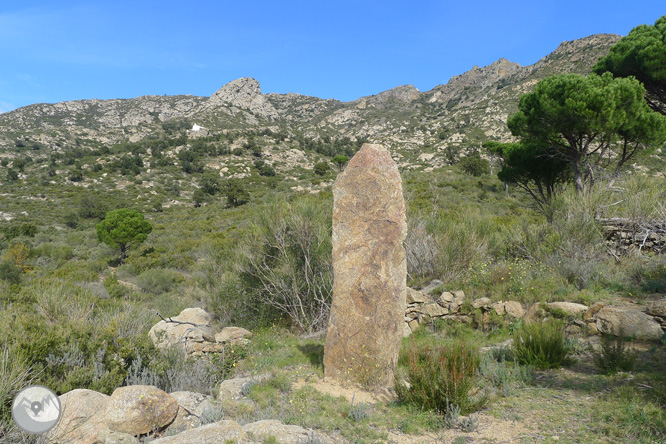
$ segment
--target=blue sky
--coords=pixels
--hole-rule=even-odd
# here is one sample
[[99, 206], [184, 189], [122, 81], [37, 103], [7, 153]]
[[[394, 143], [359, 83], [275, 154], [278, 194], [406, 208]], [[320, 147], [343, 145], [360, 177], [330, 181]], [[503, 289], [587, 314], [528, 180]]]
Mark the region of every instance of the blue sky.
[[666, 12], [664, 0], [490, 1], [393, 1], [389, 0], [287, 1], [171, 1], [113, 0], [107, 1], [23, 0], [0, 2], [0, 113], [34, 103], [86, 99], [132, 98], [142, 95], [185, 94], [208, 96], [229, 81], [242, 77], [255, 77], [261, 84], [263, 92], [297, 93], [347, 101], [409, 83], [424, 92], [477, 65], [482, 67], [502, 57], [526, 66], [555, 50], [559, 43], [599, 33], [627, 34], [636, 24], [652, 23]]

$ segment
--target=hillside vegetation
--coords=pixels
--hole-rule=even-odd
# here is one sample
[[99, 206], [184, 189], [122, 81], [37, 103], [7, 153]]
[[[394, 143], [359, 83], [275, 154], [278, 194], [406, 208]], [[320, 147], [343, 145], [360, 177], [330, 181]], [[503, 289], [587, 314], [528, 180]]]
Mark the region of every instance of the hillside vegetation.
[[[400, 167], [408, 213], [408, 286], [419, 289], [434, 279], [443, 281], [443, 290], [463, 289], [468, 297], [525, 303], [567, 301], [588, 304], [603, 300], [643, 304], [666, 292], [666, 256], [637, 248], [617, 255], [598, 219], [621, 218], [666, 224], [666, 170], [663, 143], [630, 160], [620, 172], [599, 169], [594, 187], [581, 194], [566, 180], [548, 202], [548, 217], [536, 210], [531, 196], [499, 180], [500, 159], [481, 147], [484, 141], [515, 142], [505, 122], [519, 109], [519, 95], [531, 91], [540, 79], [563, 73], [586, 74], [620, 37], [600, 34], [564, 44], [532, 66], [522, 67], [503, 59], [486, 67], [473, 69], [425, 93], [406, 86], [346, 103], [291, 94], [261, 94], [258, 82], [247, 78], [229, 83], [209, 98], [186, 96], [84, 101], [33, 105], [0, 115], [0, 424], [0, 438], [11, 429], [10, 401], [16, 390], [30, 382], [47, 385], [59, 394], [78, 388], [88, 388], [109, 394], [118, 386], [145, 381], [149, 372], [162, 387], [210, 392], [218, 382], [237, 374], [273, 372], [288, 382], [252, 388], [258, 418], [279, 414], [278, 404], [310, 401], [323, 411], [346, 409], [345, 422], [332, 422], [286, 407], [285, 421], [340, 434], [346, 441], [383, 442], [389, 429], [421, 435], [442, 429], [451, 418], [449, 401], [429, 413], [401, 402], [380, 404], [357, 421], [349, 421], [351, 404], [283, 388], [303, 377], [320, 377], [322, 339], [312, 335], [327, 326], [319, 305], [297, 312], [287, 310], [281, 300], [297, 292], [330, 296], [332, 288], [331, 251], [332, 184], [343, 164], [331, 161], [336, 156], [352, 156], [364, 142], [381, 143], [388, 147]], [[663, 442], [666, 436], [666, 380], [663, 374], [663, 344], [654, 344], [640, 358], [631, 377], [594, 375], [582, 382], [557, 370], [536, 370], [533, 363], [502, 359], [477, 361], [470, 397], [483, 389], [488, 399], [465, 400], [466, 415], [480, 410], [497, 418], [524, 421], [543, 400], [599, 396], [575, 411], [584, 420], [559, 442]], [[257, 334], [250, 345], [202, 364], [156, 350], [147, 332], [163, 316], [168, 317], [194, 305], [214, 314], [218, 326], [244, 326]], [[498, 321], [489, 325], [433, 325], [405, 340], [400, 365], [406, 370], [425, 346], [446, 346], [462, 355], [457, 342], [464, 338], [473, 350], [506, 340], [523, 327], [519, 322]], [[97, 227], [110, 211], [125, 208], [141, 212], [152, 228], [145, 240], [120, 250], [99, 240]], [[550, 416], [545, 424], [535, 426], [547, 441], [568, 425]], [[582, 343], [570, 338], [567, 346], [580, 360], [591, 359]], [[315, 265], [317, 280], [310, 279], [305, 262]], [[558, 403], [557, 412], [566, 416], [566, 408]]]

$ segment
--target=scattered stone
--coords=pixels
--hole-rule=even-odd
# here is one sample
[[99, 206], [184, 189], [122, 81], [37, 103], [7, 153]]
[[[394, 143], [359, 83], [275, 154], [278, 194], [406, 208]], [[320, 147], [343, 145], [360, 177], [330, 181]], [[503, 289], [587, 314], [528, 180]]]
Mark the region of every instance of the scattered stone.
[[200, 427], [202, 424], [200, 418], [202, 411], [201, 405], [209, 402], [207, 396], [199, 393], [184, 391], [169, 393], [177, 402], [179, 407], [176, 417], [166, 430], [166, 433], [171, 434], [175, 432], [181, 432], [185, 430]]
[[112, 394], [108, 402], [106, 410], [106, 422], [110, 430], [136, 436], [160, 429], [173, 421], [177, 415], [178, 405], [176, 400], [165, 392], [152, 386], [136, 385], [117, 388]]
[[442, 281], [440, 280], [434, 279], [436, 280], [433, 280], [420, 290], [424, 294], [428, 295], [435, 289], [444, 285]]
[[535, 322], [544, 316], [543, 310], [540, 303], [534, 303], [528, 310], [523, 317], [524, 321], [527, 323]]
[[498, 302], [491, 305], [492, 309], [493, 308], [497, 315], [502, 316], [505, 314], [505, 306], [504, 302]]
[[664, 333], [659, 324], [650, 316], [643, 312], [636, 310], [626, 310], [618, 307], [606, 306], [599, 310], [596, 316], [596, 323], [597, 327], [600, 332], [617, 336], [632, 337], [637, 339], [652, 340], [660, 340]]
[[273, 436], [279, 444], [296, 444], [308, 441], [309, 435], [308, 431], [302, 427], [295, 425], [286, 425], [279, 421], [275, 420], [264, 420], [244, 425], [243, 429], [247, 434], [252, 434], [253, 438], [264, 441]]
[[504, 303], [504, 308], [507, 314], [515, 318], [522, 318], [524, 315], [524, 311], [522, 306], [519, 302], [515, 301], [508, 301]]
[[588, 311], [588, 307], [584, 305], [575, 303], [567, 302], [554, 302], [546, 304], [548, 305], [546, 306], [561, 310], [570, 315], [577, 315], [584, 312]]
[[407, 304], [418, 303], [424, 303], [426, 302], [426, 298], [423, 292], [412, 289], [408, 287], [407, 286], [406, 293], [406, 300]]
[[666, 317], [666, 298], [658, 300], [649, 303], [646, 310], [647, 314], [662, 317]]
[[444, 316], [449, 313], [449, 310], [441, 306], [437, 303], [432, 302], [424, 305], [422, 313], [427, 315], [431, 317], [431, 318]]
[[235, 442], [245, 439], [247, 435], [240, 425], [236, 421], [228, 420], [225, 420], [214, 423], [205, 425], [195, 429], [187, 430], [173, 436], [157, 439], [151, 442], [151, 444], [218, 444], [230, 441]]
[[588, 334], [593, 335], [599, 334], [599, 331], [595, 322], [591, 322], [587, 323], [587, 330]]
[[220, 332], [215, 335], [215, 341], [219, 343], [231, 342], [232, 343], [238, 342], [240, 340], [247, 339], [251, 338], [253, 334], [249, 331], [243, 328], [239, 327], [224, 327]]
[[419, 323], [417, 319], [410, 321], [408, 324], [412, 332], [416, 331], [417, 327], [418, 329]]
[[485, 297], [481, 298], [480, 298], [473, 301], [472, 305], [474, 308], [478, 308], [485, 307], [489, 305], [491, 301], [489, 298]]
[[482, 347], [478, 350], [482, 353], [485, 353], [489, 351], [496, 350], [494, 349], [509, 348], [513, 343], [513, 339], [511, 338], [500, 343], [496, 344], [490, 346]]
[[236, 400], [246, 397], [243, 393], [243, 387], [247, 384], [249, 384], [267, 380], [271, 376], [268, 374], [263, 374], [261, 375], [224, 380], [220, 385], [218, 400], [225, 400], [229, 399]]
[[406, 302], [406, 254], [403, 245], [407, 230], [406, 215], [400, 173], [389, 152], [380, 145], [364, 144], [337, 178], [333, 187], [334, 202], [333, 215], [333, 253], [334, 285], [330, 318], [324, 352], [324, 372], [326, 377], [346, 381], [350, 380], [380, 386], [393, 386], [395, 369], [401, 342]]
[[454, 296], [451, 292], [445, 291], [440, 295], [439, 301], [447, 306], [454, 300]]
[[596, 314], [601, 309], [607, 305], [603, 302], [598, 302], [594, 304], [584, 313], [583, 318], [583, 320], [589, 322], [593, 321]]
[[454, 297], [453, 301], [452, 301], [449, 306], [451, 313], [455, 313], [459, 312], [460, 308], [464, 302], [465, 298], [465, 294], [462, 290], [452, 291]]
[[162, 320], [153, 326], [149, 331], [149, 335], [155, 346], [161, 349], [164, 349], [176, 344], [207, 341], [210, 342], [215, 342], [215, 334], [209, 326], [213, 316], [200, 308], [187, 308], [177, 316], [170, 319], [181, 323], [166, 322]]

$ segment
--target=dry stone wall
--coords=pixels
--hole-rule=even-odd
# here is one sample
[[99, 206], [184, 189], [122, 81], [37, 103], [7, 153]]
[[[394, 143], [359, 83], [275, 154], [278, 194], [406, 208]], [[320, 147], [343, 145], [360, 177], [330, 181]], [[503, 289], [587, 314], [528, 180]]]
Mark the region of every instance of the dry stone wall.
[[606, 240], [613, 253], [617, 255], [624, 254], [633, 249], [661, 254], [666, 253], [666, 223], [657, 221], [647, 221], [639, 222], [626, 219], [614, 218], [609, 219], [599, 219], [606, 235]]
[[656, 299], [645, 306], [632, 305], [616, 306], [601, 301], [589, 307], [583, 304], [562, 301], [545, 303], [535, 303], [525, 307], [518, 301], [503, 301], [493, 302], [488, 298], [471, 299], [466, 297], [462, 290], [452, 291], [444, 291], [439, 295], [407, 288], [407, 302], [404, 319], [403, 336], [407, 337], [420, 327], [426, 326], [439, 319], [468, 323], [482, 329], [489, 327], [498, 319], [514, 320], [521, 319], [525, 322], [535, 322], [547, 317], [564, 318], [570, 332], [593, 335], [601, 333], [617, 336], [630, 337], [639, 340], [653, 341], [662, 339], [666, 330], [666, 298]]

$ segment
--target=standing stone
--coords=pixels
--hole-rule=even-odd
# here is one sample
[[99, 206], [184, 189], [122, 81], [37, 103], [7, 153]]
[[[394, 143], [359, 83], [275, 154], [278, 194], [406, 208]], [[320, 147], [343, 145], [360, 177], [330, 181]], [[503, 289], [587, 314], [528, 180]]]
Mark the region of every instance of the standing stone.
[[406, 304], [406, 256], [403, 244], [407, 231], [405, 206], [400, 175], [397, 166], [386, 149], [379, 145], [365, 143], [360, 151], [350, 160], [345, 171], [338, 176], [333, 188], [334, 194], [332, 251], [334, 284], [330, 318], [324, 353], [324, 375], [338, 380], [359, 383], [368, 386], [388, 387], [394, 385], [394, 373], [401, 341]]

